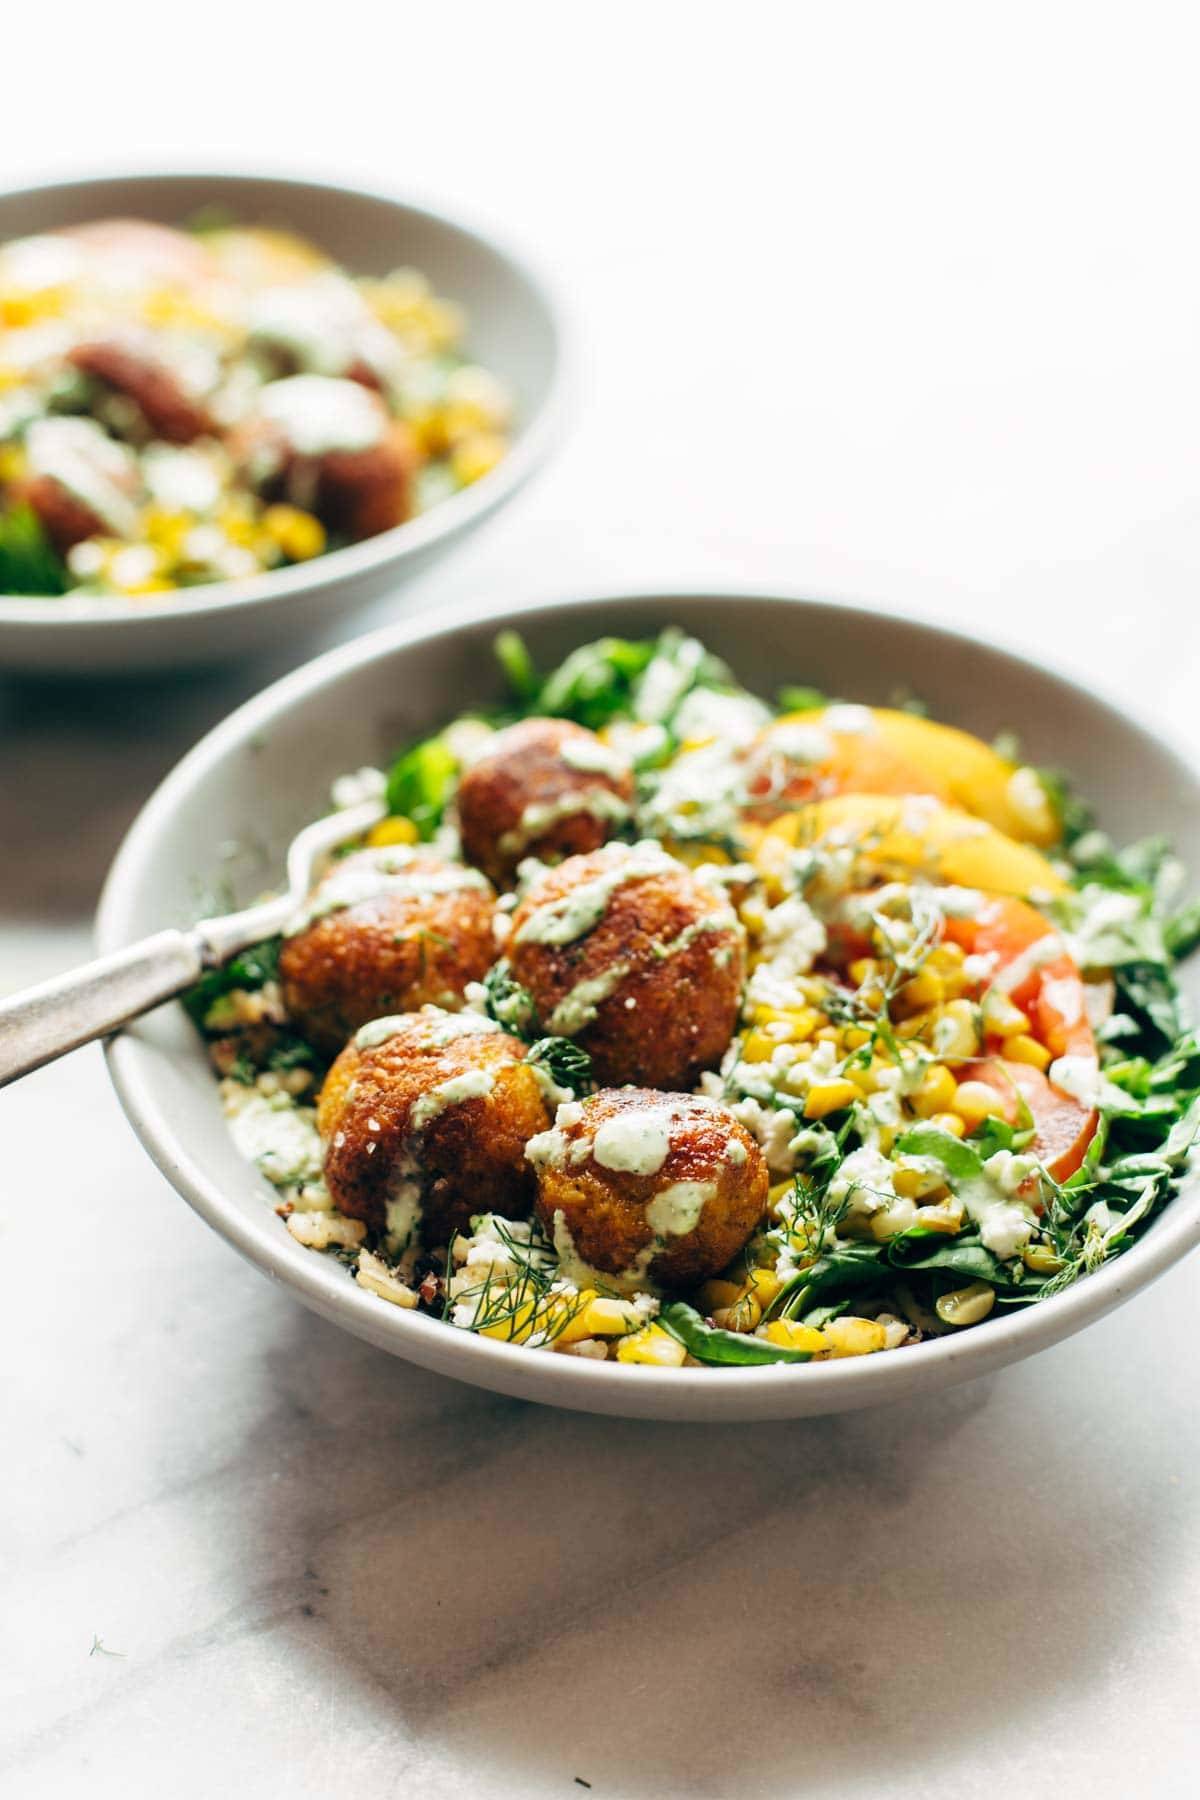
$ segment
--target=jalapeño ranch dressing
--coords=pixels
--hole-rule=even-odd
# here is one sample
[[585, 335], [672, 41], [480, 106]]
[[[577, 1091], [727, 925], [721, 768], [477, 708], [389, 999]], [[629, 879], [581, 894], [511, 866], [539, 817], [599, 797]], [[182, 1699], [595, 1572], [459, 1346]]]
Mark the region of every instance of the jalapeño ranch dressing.
[[412, 873], [409, 866], [418, 853], [400, 845], [377, 852], [371, 861], [349, 860], [336, 866], [284, 928], [284, 936], [297, 936], [322, 917], [386, 895], [417, 900], [424, 900], [469, 890], [487, 893], [490, 884], [478, 870], [455, 866]]
[[576, 941], [595, 928], [605, 914], [612, 895], [627, 882], [644, 879], [673, 870], [678, 866], [656, 843], [642, 842], [613, 862], [603, 874], [581, 884], [570, 892], [534, 909], [518, 931], [516, 941], [560, 946]]
[[595, 1131], [592, 1149], [596, 1162], [606, 1169], [646, 1176], [656, 1174], [666, 1161], [671, 1146], [672, 1112], [670, 1108], [630, 1109], [605, 1120]]
[[354, 453], [372, 448], [382, 440], [387, 428], [387, 416], [378, 398], [358, 382], [306, 373], [266, 384], [259, 395], [257, 410], [262, 418], [277, 428], [291, 449], [301, 456], [320, 457], [333, 452]]

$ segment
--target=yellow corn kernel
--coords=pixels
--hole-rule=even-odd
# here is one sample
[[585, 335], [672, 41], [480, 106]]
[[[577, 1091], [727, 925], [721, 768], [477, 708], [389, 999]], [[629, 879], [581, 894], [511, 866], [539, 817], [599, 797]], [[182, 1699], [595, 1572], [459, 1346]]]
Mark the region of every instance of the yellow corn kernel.
[[934, 946], [927, 959], [928, 966], [932, 966], [944, 974], [962, 967], [965, 961], [965, 952], [961, 946], [950, 940], [945, 940]]
[[875, 958], [865, 957], [856, 959], [849, 964], [848, 971], [850, 978], [857, 986], [861, 986], [876, 976], [879, 966]]
[[181, 553], [184, 540], [196, 523], [195, 516], [185, 512], [171, 512], [165, 509], [153, 506], [146, 509], [142, 517], [142, 530], [147, 539], [169, 558], [176, 559]]
[[892, 1177], [892, 1184], [897, 1194], [904, 1198], [913, 1199], [919, 1198], [945, 1187], [944, 1175], [936, 1171], [910, 1167], [899, 1167], [894, 1170]]
[[747, 1062], [764, 1062], [770, 1060], [779, 1044], [785, 1040], [770, 1034], [766, 1029], [756, 1027], [749, 1032], [743, 1040], [741, 1047], [741, 1059]]
[[845, 1316], [830, 1321], [820, 1329], [826, 1348], [834, 1359], [873, 1353], [884, 1349], [886, 1345], [886, 1329], [875, 1321], [857, 1317]]
[[623, 1337], [618, 1344], [616, 1355], [619, 1362], [666, 1367], [681, 1367], [687, 1354], [684, 1346], [659, 1326], [652, 1324], [629, 1336]]
[[904, 1019], [897, 1021], [895, 1028], [897, 1037], [903, 1040], [911, 1040], [921, 1037], [928, 1038], [936, 1021], [940, 1015], [938, 1010], [934, 1009], [913, 1014]]
[[756, 1335], [777, 1346], [794, 1350], [807, 1351], [814, 1356], [826, 1351], [828, 1346], [820, 1330], [791, 1320], [774, 1320], [759, 1329]]
[[911, 1097], [912, 1108], [922, 1117], [931, 1117], [935, 1114], [945, 1112], [952, 1105], [958, 1085], [950, 1071], [943, 1065], [935, 1064], [926, 1071]]
[[543, 1305], [540, 1323], [555, 1344], [561, 1346], [577, 1342], [594, 1335], [586, 1321], [588, 1305], [597, 1298], [595, 1289], [582, 1289], [577, 1299], [566, 1295], [553, 1296]]
[[321, 522], [310, 513], [288, 505], [279, 504], [270, 506], [264, 512], [262, 522], [264, 529], [291, 562], [298, 562], [308, 560], [323, 553], [326, 542], [326, 532]]
[[390, 815], [377, 823], [368, 833], [366, 841], [369, 847], [382, 847], [394, 845], [411, 845], [417, 843], [419, 834], [416, 827], [409, 818], [399, 815]]
[[477, 1327], [479, 1334], [504, 1341], [522, 1343], [530, 1336], [535, 1327], [536, 1302], [529, 1301], [515, 1308], [513, 1312], [491, 1323]]
[[852, 1081], [863, 1094], [873, 1093], [878, 1085], [878, 1075], [881, 1064], [878, 1059], [874, 1059], [870, 1064], [856, 1063], [847, 1066], [844, 1072], [847, 1079]]
[[870, 1235], [878, 1242], [886, 1242], [912, 1226], [916, 1215], [916, 1209], [911, 1199], [901, 1197], [886, 1207], [872, 1214], [869, 1219]]
[[935, 1026], [932, 1040], [937, 1051], [948, 1062], [967, 1060], [979, 1054], [980, 1040], [975, 1009], [969, 1001], [957, 998], [946, 1004]]
[[1006, 1059], [1031, 1065], [1040, 1070], [1045, 1071], [1052, 1060], [1051, 1053], [1043, 1044], [1030, 1035], [1022, 1033], [1007, 1038], [1004, 1045], [1003, 1054]]
[[754, 1297], [744, 1293], [734, 1304], [724, 1307], [718, 1307], [711, 1315], [713, 1322], [717, 1327], [737, 1333], [749, 1333], [760, 1323], [762, 1315], [762, 1308]]
[[839, 1028], [829, 1023], [818, 1028], [813, 1035], [816, 1042], [828, 1042], [840, 1047], [841, 1032]]
[[500, 434], [492, 432], [476, 432], [456, 444], [451, 454], [451, 468], [456, 479], [464, 486], [473, 483], [492, 471], [506, 454], [507, 442]]
[[711, 1316], [716, 1310], [730, 1308], [741, 1298], [745, 1290], [742, 1283], [715, 1278], [704, 1283], [698, 1290], [697, 1297], [703, 1310]]
[[844, 1048], [850, 1051], [858, 1050], [871, 1041], [871, 1032], [856, 1026], [847, 1026], [842, 1033], [842, 1043]]
[[1049, 1245], [1036, 1243], [1025, 1246], [1021, 1253], [1024, 1265], [1033, 1272], [1048, 1274], [1056, 1272], [1062, 1267], [1062, 1261]]
[[953, 1112], [941, 1112], [933, 1115], [930, 1120], [931, 1124], [957, 1138], [963, 1138], [965, 1128], [963, 1119]]
[[977, 1281], [941, 1296], [936, 1302], [935, 1309], [939, 1318], [946, 1324], [957, 1327], [974, 1325], [986, 1317], [992, 1311], [995, 1301], [995, 1291], [987, 1282]]
[[941, 1004], [945, 996], [945, 988], [942, 976], [934, 969], [926, 965], [917, 972], [901, 989], [897, 997], [907, 1009], [918, 1010]]
[[216, 523], [230, 542], [240, 547], [252, 547], [256, 533], [256, 523], [247, 506], [236, 502], [231, 502], [220, 509], [216, 516]]
[[1006, 1039], [1016, 1034], [1028, 1032], [1030, 1023], [1026, 1014], [1018, 1008], [1002, 990], [992, 988], [985, 994], [981, 1008], [985, 1026], [988, 1031]]
[[781, 1291], [783, 1284], [775, 1269], [763, 1267], [754, 1269], [750, 1274], [748, 1286], [751, 1297], [765, 1310]]
[[829, 1081], [815, 1083], [808, 1091], [805, 1100], [805, 1117], [812, 1119], [819, 1119], [834, 1111], [847, 1107], [859, 1098], [859, 1090], [853, 1082], [845, 1079], [834, 1079]]
[[959, 1084], [953, 1104], [953, 1110], [960, 1118], [968, 1130], [973, 1130], [989, 1116], [1003, 1116], [1005, 1109], [1005, 1100], [997, 1091], [985, 1083], [974, 1081], [967, 1081]]
[[[598, 1295], [590, 1298], [581, 1311], [581, 1317], [586, 1329], [582, 1335], [597, 1337], [619, 1336], [637, 1329], [643, 1324], [643, 1315], [629, 1302], [614, 1297]], [[590, 1294], [590, 1290], [583, 1290], [583, 1294]]]
[[917, 1208], [913, 1224], [924, 1230], [952, 1235], [957, 1234], [962, 1228], [965, 1216], [962, 1207], [952, 1200], [948, 1199], [940, 1204], [924, 1206]]

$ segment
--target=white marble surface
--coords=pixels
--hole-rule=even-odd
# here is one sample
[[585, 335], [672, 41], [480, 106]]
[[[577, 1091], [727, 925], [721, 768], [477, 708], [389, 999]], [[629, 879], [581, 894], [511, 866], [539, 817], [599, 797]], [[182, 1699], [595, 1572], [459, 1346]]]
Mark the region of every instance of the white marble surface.
[[[1200, 1554], [1197, 1528], [1200, 1265], [1193, 1260], [1091, 1332], [1018, 1369], [918, 1407], [778, 1428], [686, 1429], [578, 1419], [495, 1400], [395, 1364], [310, 1317], [203, 1229], [139, 1153], [92, 1049], [0, 1096], [0, 1311], [8, 1353], [0, 1397], [0, 1790], [6, 1797], [551, 1796], [766, 1796], [1182, 1795], [1194, 1791]], [[25, 17], [21, 81], [5, 83], [6, 174], [109, 158], [287, 158], [437, 190], [531, 240], [556, 268], [586, 335], [573, 439], [518, 507], [409, 598], [506, 599], [592, 586], [730, 580], [863, 596], [1001, 628], [1200, 738], [1194, 715], [1200, 563], [1200, 242], [1194, 229], [1194, 44], [1184, 8], [791, 8], [775, 8], [460, 6], [434, 19], [350, 2], [332, 17], [211, 5], [185, 49], [159, 9], [129, 5]], [[0, 988], [67, 965], [85, 952], [96, 889], [124, 825], [177, 753], [269, 672], [257, 666], [216, 678], [115, 689], [0, 684]]]

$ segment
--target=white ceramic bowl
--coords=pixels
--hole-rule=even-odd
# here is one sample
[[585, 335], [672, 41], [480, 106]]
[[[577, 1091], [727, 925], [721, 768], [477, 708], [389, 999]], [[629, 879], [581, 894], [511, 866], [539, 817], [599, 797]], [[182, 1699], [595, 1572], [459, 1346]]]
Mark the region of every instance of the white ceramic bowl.
[[145, 176], [123, 175], [51, 184], [0, 194], [0, 241], [105, 216], [135, 216], [178, 225], [203, 207], [218, 205], [242, 223], [286, 226], [308, 237], [354, 273], [382, 274], [404, 264], [420, 268], [439, 291], [466, 307], [470, 355], [508, 383], [516, 401], [516, 425], [509, 453], [492, 473], [409, 523], [301, 565], [255, 577], [188, 589], [157, 599], [74, 597], [51, 599], [0, 596], [0, 669], [95, 673], [224, 661], [284, 637], [301, 639], [328, 616], [352, 610], [395, 588], [508, 500], [531, 474], [551, 443], [561, 411], [563, 344], [562, 326], [543, 282], [491, 238], [435, 212], [363, 190], [281, 177], [201, 173]]
[[[1032, 762], [1076, 769], [1117, 839], [1168, 832], [1192, 869], [1200, 869], [1200, 780], [1184, 758], [1119, 710], [1058, 675], [995, 647], [919, 621], [808, 601], [720, 594], [594, 599], [539, 607], [484, 621], [458, 616], [394, 627], [325, 656], [264, 691], [202, 740], [155, 792], [131, 830], [111, 872], [98, 917], [101, 947], [110, 950], [168, 924], [191, 920], [197, 883], [231, 873], [243, 900], [277, 879], [290, 835], [325, 805], [331, 778], [341, 771], [386, 760], [406, 741], [498, 691], [488, 647], [501, 623], [522, 631], [540, 665], [551, 665], [576, 644], [606, 632], [644, 635], [676, 622], [700, 635], [751, 687], [769, 695], [784, 679], [811, 684], [848, 699], [879, 703], [902, 684], [921, 694], [937, 716], [990, 736], [1014, 728]], [[796, 1368], [657, 1371], [539, 1353], [485, 1340], [383, 1302], [357, 1286], [340, 1264], [299, 1247], [271, 1211], [272, 1192], [232, 1146], [203, 1047], [178, 1006], [170, 1006], [112, 1042], [110, 1068], [125, 1110], [154, 1160], [195, 1209], [240, 1251], [324, 1316], [397, 1356], [487, 1388], [528, 1399], [596, 1412], [680, 1420], [747, 1420], [816, 1414], [897, 1400], [995, 1370], [1077, 1331], [1146, 1285], [1200, 1241], [1200, 1181], [1187, 1186], [1131, 1251], [1054, 1300], [957, 1335], [895, 1353]], [[247, 847], [235, 868], [221, 854], [231, 841]]]

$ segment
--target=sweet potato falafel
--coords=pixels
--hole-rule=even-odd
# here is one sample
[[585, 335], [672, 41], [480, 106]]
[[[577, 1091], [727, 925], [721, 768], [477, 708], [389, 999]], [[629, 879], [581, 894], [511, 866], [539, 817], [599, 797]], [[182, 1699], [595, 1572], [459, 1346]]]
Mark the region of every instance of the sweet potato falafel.
[[612, 844], [589, 855], [573, 857], [535, 881], [514, 912], [507, 953], [514, 978], [529, 991], [544, 1031], [574, 1038], [591, 1053], [596, 1079], [606, 1085], [629, 1083], [665, 1089], [689, 1089], [703, 1070], [716, 1066], [730, 1042], [736, 1024], [745, 957], [743, 930], [723, 891], [708, 884], [652, 842], [630, 846]]
[[531, 1141], [526, 1152], [538, 1172], [537, 1216], [558, 1252], [565, 1276], [584, 1285], [597, 1284], [627, 1292], [688, 1288], [725, 1268], [760, 1222], [767, 1204], [768, 1174], [760, 1147], [729, 1110], [711, 1099], [639, 1088], [605, 1089], [588, 1099], [559, 1106], [554, 1127]]
[[525, 1144], [549, 1124], [549, 1112], [535, 1068], [525, 1062], [526, 1047], [478, 1015], [426, 1007], [417, 1012], [378, 1020], [361, 1030], [332, 1065], [320, 1098], [317, 1124], [326, 1143], [325, 1176], [335, 1206], [387, 1235], [388, 1247], [396, 1253], [417, 1242], [433, 1247], [446, 1244], [454, 1232], [467, 1229], [473, 1214], [493, 1209], [512, 1219], [528, 1215], [535, 1190], [534, 1171], [525, 1157]]
[[418, 848], [390, 846], [358, 851], [334, 864], [285, 938], [279, 965], [285, 1005], [300, 1030], [327, 1053], [335, 1053], [355, 1030], [381, 1015], [412, 1011], [426, 1004], [457, 1008], [468, 983], [481, 979], [494, 957], [494, 894], [483, 875]]
[[500, 887], [509, 883], [523, 858], [534, 855], [548, 862], [598, 849], [630, 815], [634, 789], [632, 769], [627, 760], [582, 726], [559, 718], [528, 718], [498, 733], [482, 755], [463, 772], [456, 799], [464, 855]]

